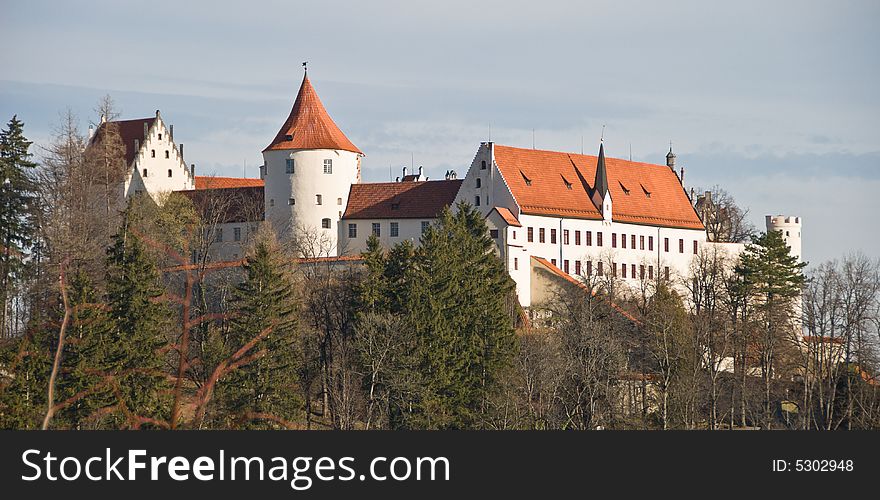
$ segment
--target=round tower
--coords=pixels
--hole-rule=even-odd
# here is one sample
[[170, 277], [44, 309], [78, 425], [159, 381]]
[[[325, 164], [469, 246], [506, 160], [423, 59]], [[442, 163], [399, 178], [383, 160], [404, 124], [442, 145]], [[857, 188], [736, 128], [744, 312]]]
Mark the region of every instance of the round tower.
[[338, 223], [345, 210], [351, 184], [360, 182], [360, 163], [363, 153], [352, 143], [332, 120], [320, 100], [306, 73], [290, 114], [271, 143], [263, 151], [264, 165], [262, 173], [265, 183], [265, 219], [271, 224], [282, 241], [296, 241], [303, 256], [309, 257], [337, 255]]
[[801, 232], [802, 226], [801, 218], [797, 216], [793, 216], [775, 215], [776, 216], [766, 215], [766, 231], [780, 231], [786, 243], [790, 248], [790, 254], [795, 257], [800, 261], [802, 260]]

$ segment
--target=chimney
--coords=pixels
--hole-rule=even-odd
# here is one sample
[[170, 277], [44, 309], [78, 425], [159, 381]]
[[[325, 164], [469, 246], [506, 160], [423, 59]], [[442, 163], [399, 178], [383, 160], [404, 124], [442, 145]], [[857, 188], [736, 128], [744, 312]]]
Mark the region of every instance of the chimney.
[[684, 167], [681, 167], [680, 170], [680, 182], [683, 186], [684, 185], [684, 181], [685, 171]]
[[191, 163], [190, 170], [191, 175], [194, 179], [195, 175], [195, 169], [196, 167], [194, 163], [192, 165]]
[[406, 165], [404, 165], [402, 169], [403, 173], [403, 177], [406, 177], [408, 169]]
[[395, 180], [395, 182], [401, 182], [401, 178], [398, 176]]
[[93, 138], [94, 134], [94, 129], [92, 125], [90, 123], [89, 127], [88, 138], [90, 140]]
[[423, 166], [420, 165], [418, 171], [418, 176], [419, 180], [421, 180], [423, 173]]

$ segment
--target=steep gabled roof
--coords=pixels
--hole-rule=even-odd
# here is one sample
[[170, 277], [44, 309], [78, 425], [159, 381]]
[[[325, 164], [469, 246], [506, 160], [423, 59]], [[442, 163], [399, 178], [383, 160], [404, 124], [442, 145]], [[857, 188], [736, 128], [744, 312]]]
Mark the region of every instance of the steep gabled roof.
[[[494, 160], [523, 214], [544, 215], [601, 220], [602, 216], [591, 199], [593, 187], [588, 179], [595, 183], [598, 158], [594, 156], [494, 145]], [[613, 221], [702, 230], [704, 226], [694, 210], [675, 173], [665, 166], [605, 157], [607, 188], [614, 202]]]
[[138, 151], [135, 149], [134, 142], [137, 139], [141, 148], [145, 138], [144, 129], [146, 124], [147, 131], [152, 127], [156, 119], [155, 117], [141, 119], [121, 120], [100, 123], [90, 144], [97, 144], [103, 139], [108, 127], [116, 127], [121, 140], [125, 148], [125, 155], [126, 165], [131, 165]]
[[195, 190], [216, 189], [234, 188], [243, 187], [264, 187], [264, 182], [262, 179], [250, 178], [215, 177], [216, 176], [195, 176]]
[[198, 188], [194, 190], [177, 191], [182, 195], [190, 199], [204, 220], [220, 223], [239, 223], [263, 220], [264, 216], [264, 187], [260, 186], [221, 187], [217, 188]]
[[345, 135], [330, 117], [306, 75], [303, 80], [289, 116], [273, 140], [264, 150], [309, 149], [331, 149], [344, 150], [363, 154]]
[[498, 212], [501, 217], [508, 225], [516, 227], [521, 227], [520, 223], [510, 210], [504, 207], [499, 207], [497, 206], [492, 209]]
[[351, 185], [346, 210], [342, 218], [351, 219], [373, 219], [436, 218], [444, 208], [452, 204], [463, 181], [462, 179], [416, 182], [399, 182], [356, 184]]

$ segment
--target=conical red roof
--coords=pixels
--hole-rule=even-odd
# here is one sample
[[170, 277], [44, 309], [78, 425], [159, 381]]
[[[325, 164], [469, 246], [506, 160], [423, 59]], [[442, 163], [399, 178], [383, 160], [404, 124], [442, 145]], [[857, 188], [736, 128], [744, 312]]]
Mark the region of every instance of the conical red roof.
[[337, 149], [363, 154], [345, 135], [333, 121], [322, 104], [306, 74], [289, 116], [271, 143], [263, 150], [310, 149]]

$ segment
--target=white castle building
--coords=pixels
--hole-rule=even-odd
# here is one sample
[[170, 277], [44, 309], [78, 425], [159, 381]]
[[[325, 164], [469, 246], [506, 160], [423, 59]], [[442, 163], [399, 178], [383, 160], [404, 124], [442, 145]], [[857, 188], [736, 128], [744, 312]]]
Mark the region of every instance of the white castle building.
[[[212, 251], [218, 260], [242, 258], [250, 234], [263, 221], [271, 223], [280, 238], [299, 238], [309, 243], [302, 247], [303, 257], [354, 257], [365, 249], [368, 237], [375, 234], [386, 249], [406, 239], [418, 244], [420, 235], [435, 221], [443, 208], [464, 200], [483, 212], [499, 253], [515, 283], [521, 305], [528, 307], [547, 296], [537, 270], [547, 270], [566, 278], [613, 276], [633, 286], [656, 277], [687, 276], [692, 260], [703, 249], [721, 250], [733, 258], [743, 250], [743, 244], [709, 242], [704, 226], [683, 186], [683, 172], [675, 173], [675, 156], [670, 149], [665, 166], [606, 157], [602, 143], [597, 156], [521, 148], [481, 142], [463, 180], [450, 171], [443, 180], [427, 180], [420, 166], [417, 174], [404, 172], [397, 182], [361, 183], [361, 152], [331, 119], [306, 74], [287, 119], [263, 152], [264, 165], [260, 167], [260, 179], [196, 177], [183, 161], [182, 146], [175, 147], [171, 129], [166, 129], [157, 111], [156, 118], [118, 122], [131, 172], [124, 188], [126, 196], [143, 190], [159, 201], [163, 192], [184, 191], [204, 210], [225, 199], [231, 208], [221, 218]], [[782, 231], [793, 255], [801, 257], [801, 218], [767, 215], [766, 229]]]

